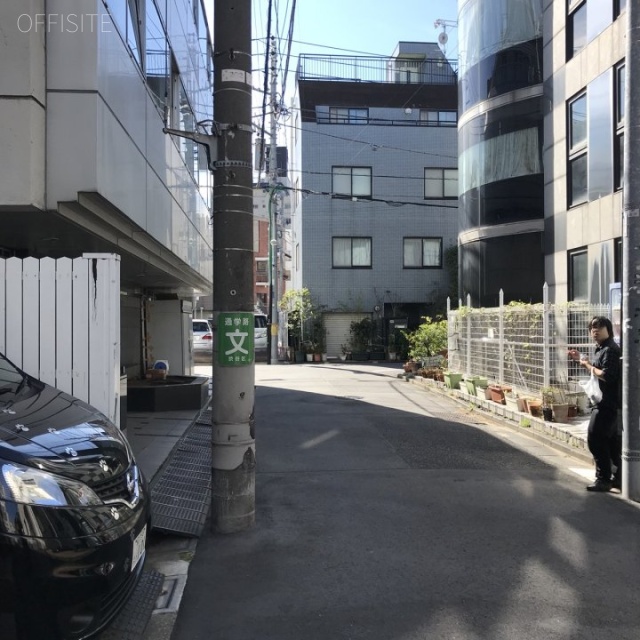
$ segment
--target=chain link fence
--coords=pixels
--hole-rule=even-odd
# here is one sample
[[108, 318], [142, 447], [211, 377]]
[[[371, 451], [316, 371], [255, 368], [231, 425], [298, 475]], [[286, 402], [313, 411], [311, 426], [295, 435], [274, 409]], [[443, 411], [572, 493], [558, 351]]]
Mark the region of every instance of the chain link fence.
[[498, 307], [474, 309], [467, 305], [448, 312], [448, 366], [451, 371], [461, 372], [468, 376], [481, 376], [526, 392], [538, 393], [543, 387], [553, 386], [569, 391], [577, 391], [577, 381], [585, 377], [583, 367], [567, 358], [567, 350], [576, 349], [593, 357], [595, 346], [588, 330], [589, 320], [596, 315], [608, 315], [608, 306], [573, 302], [556, 305], [547, 304], [503, 303]]

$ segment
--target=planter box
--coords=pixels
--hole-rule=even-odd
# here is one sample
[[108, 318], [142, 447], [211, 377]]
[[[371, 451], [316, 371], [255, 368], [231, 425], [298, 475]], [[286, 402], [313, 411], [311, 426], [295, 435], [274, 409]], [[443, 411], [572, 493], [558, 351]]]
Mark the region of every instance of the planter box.
[[512, 388], [499, 385], [490, 385], [487, 387], [491, 400], [499, 404], [505, 404], [505, 392], [510, 392]]
[[542, 400], [530, 399], [527, 403], [530, 414], [535, 417], [542, 417]]
[[445, 372], [444, 375], [445, 386], [450, 389], [458, 389], [461, 381], [463, 377], [463, 374], [459, 373]]

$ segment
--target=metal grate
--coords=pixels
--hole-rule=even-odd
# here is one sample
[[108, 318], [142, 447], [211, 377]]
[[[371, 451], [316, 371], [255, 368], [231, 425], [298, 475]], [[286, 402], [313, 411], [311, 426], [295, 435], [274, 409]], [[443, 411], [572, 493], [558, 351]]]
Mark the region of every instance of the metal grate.
[[162, 591], [164, 580], [164, 575], [151, 569], [143, 572], [137, 585], [124, 607], [107, 628], [97, 636], [95, 640], [141, 640], [157, 601]]
[[177, 444], [168, 461], [151, 488], [152, 508], [152, 528], [157, 531], [199, 538], [204, 527], [211, 500], [211, 413], [208, 409], [200, 415]]

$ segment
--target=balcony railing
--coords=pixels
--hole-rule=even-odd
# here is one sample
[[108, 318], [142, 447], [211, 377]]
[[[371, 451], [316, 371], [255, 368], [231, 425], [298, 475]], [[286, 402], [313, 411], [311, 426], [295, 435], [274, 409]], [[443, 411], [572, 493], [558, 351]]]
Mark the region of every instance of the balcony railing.
[[335, 56], [327, 56], [303, 54], [299, 58], [297, 73], [297, 80], [308, 80], [346, 82], [448, 85], [457, 84], [457, 61], [448, 60], [444, 58], [430, 59]]

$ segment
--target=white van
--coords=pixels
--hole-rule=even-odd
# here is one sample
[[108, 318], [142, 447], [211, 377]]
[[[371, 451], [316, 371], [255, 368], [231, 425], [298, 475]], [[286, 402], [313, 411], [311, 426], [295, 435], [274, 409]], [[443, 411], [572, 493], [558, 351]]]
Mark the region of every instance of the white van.
[[268, 342], [267, 332], [268, 328], [268, 320], [266, 315], [262, 314], [254, 314], [254, 346], [256, 350], [261, 349], [266, 349]]

